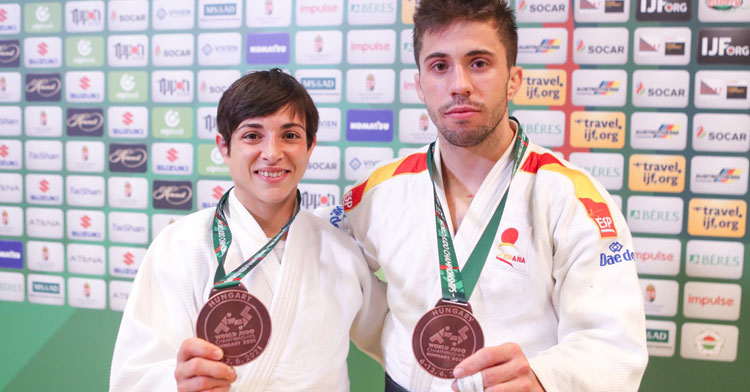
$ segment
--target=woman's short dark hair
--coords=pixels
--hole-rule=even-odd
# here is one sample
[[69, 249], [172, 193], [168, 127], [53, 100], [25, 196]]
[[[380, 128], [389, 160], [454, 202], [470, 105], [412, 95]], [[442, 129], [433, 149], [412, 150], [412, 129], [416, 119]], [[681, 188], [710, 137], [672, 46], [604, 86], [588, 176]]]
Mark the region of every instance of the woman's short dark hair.
[[518, 37], [517, 26], [513, 10], [509, 6], [506, 0], [421, 0], [414, 13], [414, 21], [413, 40], [414, 54], [417, 65], [419, 68], [419, 55], [422, 48], [422, 40], [425, 33], [439, 31], [448, 27], [455, 22], [461, 21], [480, 22], [492, 21], [497, 30], [499, 40], [505, 46], [508, 64], [509, 68], [515, 65], [517, 53]]
[[217, 113], [217, 123], [218, 131], [226, 141], [229, 153], [232, 133], [237, 129], [241, 122], [249, 118], [270, 116], [288, 105], [291, 109], [293, 116], [299, 115], [304, 121], [308, 150], [311, 146], [317, 132], [319, 116], [317, 109], [311, 98], [305, 89], [295, 78], [279, 69], [274, 69], [258, 71], [247, 74], [235, 81], [223, 94], [219, 102]]

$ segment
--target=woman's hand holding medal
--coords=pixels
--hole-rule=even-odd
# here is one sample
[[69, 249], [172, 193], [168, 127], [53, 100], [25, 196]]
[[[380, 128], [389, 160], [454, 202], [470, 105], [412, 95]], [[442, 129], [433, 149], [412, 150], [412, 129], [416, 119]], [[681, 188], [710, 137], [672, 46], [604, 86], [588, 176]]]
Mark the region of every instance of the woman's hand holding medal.
[[177, 391], [182, 392], [207, 391], [208, 390], [217, 392], [230, 390], [231, 385], [237, 378], [235, 370], [221, 361], [223, 354], [222, 349], [202, 339], [196, 338], [187, 338], [182, 344], [177, 355], [177, 364], [174, 376], [177, 382]]

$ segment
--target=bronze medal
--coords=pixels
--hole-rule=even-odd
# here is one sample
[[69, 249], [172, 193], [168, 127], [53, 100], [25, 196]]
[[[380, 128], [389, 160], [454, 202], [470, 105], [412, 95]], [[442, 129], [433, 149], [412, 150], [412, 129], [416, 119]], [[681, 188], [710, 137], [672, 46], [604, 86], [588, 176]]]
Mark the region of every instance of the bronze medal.
[[412, 339], [412, 347], [417, 361], [427, 372], [436, 377], [447, 379], [454, 378], [453, 369], [463, 360], [473, 354], [484, 346], [484, 336], [480, 325], [473, 315], [469, 304], [460, 304], [446, 301], [441, 299], [436, 306], [421, 317], [415, 328]]
[[201, 310], [197, 320], [196, 333], [198, 337], [218, 346], [223, 350], [224, 355], [221, 361], [231, 366], [238, 366], [251, 361], [258, 357], [267, 346], [271, 333], [271, 321], [269, 312], [259, 300], [241, 285], [236, 287], [218, 291], [212, 290], [210, 298]]

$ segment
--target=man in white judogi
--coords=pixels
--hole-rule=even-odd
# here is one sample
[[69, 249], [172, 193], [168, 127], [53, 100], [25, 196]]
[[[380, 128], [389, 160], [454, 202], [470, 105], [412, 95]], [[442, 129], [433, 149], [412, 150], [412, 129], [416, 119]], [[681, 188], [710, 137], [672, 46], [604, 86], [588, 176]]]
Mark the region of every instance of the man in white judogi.
[[[455, 249], [455, 257], [462, 272], [482, 233], [488, 231], [492, 246], [479, 259], [484, 265], [468, 300], [484, 333], [484, 347], [458, 364], [452, 371], [455, 378], [475, 383], [477, 390], [508, 391], [637, 391], [647, 360], [644, 311], [632, 251], [632, 240], [623, 216], [603, 187], [591, 176], [543, 148], [525, 140], [519, 123], [508, 115], [508, 103], [522, 86], [522, 69], [515, 66], [517, 31], [512, 11], [502, 0], [422, 0], [415, 13], [414, 46], [419, 73], [416, 79], [418, 92], [439, 132], [434, 149], [425, 147], [403, 158], [383, 163], [343, 196], [344, 217], [334, 210], [328, 218], [355, 236], [372, 270], [381, 267], [388, 283], [387, 294], [390, 310], [383, 333], [387, 391], [432, 391], [459, 390], [456, 381], [433, 376], [416, 359], [412, 338], [419, 319], [447, 294], [440, 275], [454, 268], [442, 261], [449, 248], [436, 235], [436, 216], [440, 216], [435, 198], [440, 201]], [[488, 223], [496, 210], [502, 211], [502, 219], [492, 227]], [[507, 189], [507, 205], [499, 208]]]

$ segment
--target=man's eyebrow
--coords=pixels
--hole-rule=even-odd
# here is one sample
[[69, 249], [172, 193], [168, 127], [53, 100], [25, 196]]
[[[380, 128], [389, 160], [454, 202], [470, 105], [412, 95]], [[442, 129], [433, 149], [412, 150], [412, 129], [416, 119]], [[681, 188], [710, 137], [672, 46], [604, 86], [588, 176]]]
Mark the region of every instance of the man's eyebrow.
[[257, 129], [263, 129], [263, 127], [261, 124], [257, 123], [243, 123], [237, 128], [245, 128], [245, 127]]
[[[463, 57], [469, 57], [473, 56], [482, 55], [495, 56], [494, 52], [484, 49], [477, 49], [467, 52]], [[423, 61], [427, 61], [433, 58], [439, 58], [448, 57], [448, 54], [441, 52], [433, 52], [426, 56]]]

